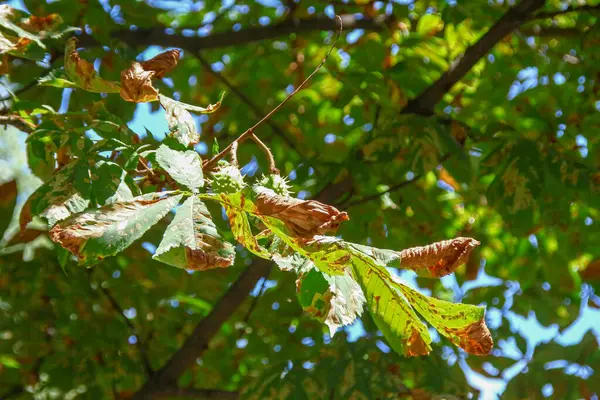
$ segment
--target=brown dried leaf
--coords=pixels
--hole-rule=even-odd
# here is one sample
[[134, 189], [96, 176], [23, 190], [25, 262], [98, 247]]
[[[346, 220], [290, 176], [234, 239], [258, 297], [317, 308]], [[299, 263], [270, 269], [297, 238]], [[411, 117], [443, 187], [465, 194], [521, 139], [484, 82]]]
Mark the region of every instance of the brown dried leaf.
[[580, 275], [583, 279], [588, 281], [592, 280], [596, 280], [600, 279], [600, 259], [595, 259], [589, 263], [585, 269], [579, 271]]
[[488, 355], [493, 346], [493, 340], [489, 330], [485, 323], [485, 319], [482, 319], [464, 328], [456, 329], [450, 329], [452, 333], [460, 338], [459, 346], [468, 353], [476, 355]]
[[467, 261], [473, 249], [478, 246], [480, 242], [471, 238], [460, 237], [453, 239], [434, 243], [428, 246], [409, 248], [400, 252], [402, 266], [415, 270], [422, 268], [427, 268], [433, 277], [443, 277], [455, 271], [457, 267], [461, 265]]
[[121, 72], [121, 85], [120, 94], [123, 99], [127, 101], [139, 103], [140, 102], [148, 102], [158, 100], [158, 92], [152, 85], [152, 79], [155, 75], [155, 71], [148, 71], [144, 69], [140, 63], [134, 62], [130, 68]]
[[180, 55], [181, 51], [177, 49], [164, 52], [146, 61], [140, 63], [141, 67], [146, 71], [154, 72], [154, 78], [159, 79], [163, 77], [169, 72], [173, 70], [177, 65]]
[[341, 222], [348, 220], [349, 218], [346, 212], [341, 212], [334, 207], [312, 200], [302, 200], [278, 195], [270, 189], [260, 188], [259, 193], [256, 199], [256, 205], [258, 212], [262, 215], [279, 219], [284, 223], [294, 236], [302, 238], [311, 238], [316, 235], [321, 235], [328, 232], [335, 232], [339, 226]]

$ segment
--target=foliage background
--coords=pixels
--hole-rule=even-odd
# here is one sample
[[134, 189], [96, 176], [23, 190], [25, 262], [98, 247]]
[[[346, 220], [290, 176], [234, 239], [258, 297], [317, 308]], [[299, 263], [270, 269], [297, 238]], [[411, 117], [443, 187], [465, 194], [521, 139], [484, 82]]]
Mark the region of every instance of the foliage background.
[[[3, 236], [8, 245], [0, 259], [0, 389], [2, 398], [127, 398], [147, 380], [143, 359], [157, 370], [196, 329], [213, 332], [198, 349], [197, 362], [178, 381], [187, 396], [279, 398], [428, 398], [437, 394], [515, 398], [598, 398], [600, 299], [594, 293], [600, 278], [598, 215], [599, 174], [598, 125], [598, 7], [594, 2], [522, 1], [517, 8], [531, 7], [532, 13], [509, 12], [512, 2], [438, 1], [345, 3], [332, 1], [191, 2], [118, 0], [10, 3], [35, 15], [60, 14], [66, 25], [82, 27], [81, 43], [103, 77], [116, 80], [133, 59], [147, 59], [168, 47], [184, 49], [178, 68], [158, 85], [161, 92], [191, 104], [206, 104], [217, 99], [224, 88], [230, 91], [219, 112], [195, 119], [203, 140], [195, 149], [208, 156], [215, 137], [223, 147], [279, 102], [316, 67], [326, 52], [334, 34], [333, 14], [342, 15], [347, 28], [324, 70], [257, 134], [272, 148], [282, 173], [289, 175], [300, 197], [319, 197], [349, 212], [351, 219], [339, 230], [344, 239], [384, 248], [400, 249], [458, 236], [471, 236], [483, 242], [470, 263], [443, 280], [423, 279], [399, 270], [402, 279], [436, 297], [488, 306], [487, 319], [497, 346], [489, 357], [471, 357], [437, 337], [432, 356], [408, 360], [392, 353], [368, 316], [331, 338], [321, 324], [305, 316], [295, 297], [294, 276], [259, 263], [241, 248], [234, 268], [192, 274], [151, 260], [167, 221], [148, 232], [140, 243], [88, 271], [69, 263], [63, 273], [55, 249], [44, 234], [27, 244], [13, 242], [14, 223]], [[79, 111], [105, 96], [82, 91], [35, 86], [39, 77], [62, 65], [63, 40], [55, 41], [43, 63], [4, 57], [2, 82], [18, 99], [5, 94], [4, 109], [30, 112], [44, 105], [60, 112]], [[25, 134], [10, 125], [2, 129], [0, 155], [3, 183], [17, 182], [18, 193], [2, 186], [3, 225], [40, 182], [30, 173], [24, 148]], [[163, 138], [168, 129], [158, 104], [128, 104], [116, 96], [107, 96], [104, 104], [149, 143]], [[239, 157], [249, 177], [266, 171], [266, 162], [252, 143], [241, 146]], [[490, 29], [503, 34], [481, 36]]]

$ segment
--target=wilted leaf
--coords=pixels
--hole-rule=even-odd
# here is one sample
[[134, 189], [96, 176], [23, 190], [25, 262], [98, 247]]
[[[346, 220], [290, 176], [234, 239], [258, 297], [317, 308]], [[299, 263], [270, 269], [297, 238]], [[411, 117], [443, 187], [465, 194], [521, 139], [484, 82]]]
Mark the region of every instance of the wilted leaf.
[[366, 300], [360, 286], [353, 278], [350, 271], [346, 270], [344, 275], [331, 276], [321, 272], [314, 268], [298, 278], [297, 287], [299, 300], [305, 311], [311, 316], [324, 322], [329, 328], [332, 337], [339, 327], [352, 324], [356, 318], [362, 314], [364, 304]]
[[40, 216], [48, 220], [49, 225], [51, 226], [75, 213], [82, 211], [88, 207], [89, 203], [90, 187], [88, 181], [87, 191], [85, 184], [80, 187], [75, 186], [75, 177], [78, 172], [84, 177], [87, 172], [87, 166], [83, 165], [77, 161], [73, 161], [55, 174], [50, 180], [42, 185], [31, 195], [22, 208], [20, 216], [20, 226], [22, 233], [34, 216]]
[[229, 242], [224, 242], [211, 218], [210, 214], [203, 202], [196, 197], [190, 197], [178, 209], [175, 217], [166, 230], [163, 238], [153, 258], [168, 264], [181, 268], [195, 270], [205, 270], [215, 268], [224, 268], [234, 264], [235, 248]]
[[256, 195], [255, 203], [259, 216], [265, 216], [280, 219], [286, 226], [292, 235], [301, 238], [308, 238], [328, 232], [335, 232], [339, 226], [340, 223], [349, 219], [347, 214], [336, 209], [335, 207], [324, 204], [314, 200], [301, 200], [296, 198], [278, 195], [273, 190], [262, 187], [255, 187]]
[[160, 79], [176, 67], [179, 59], [181, 51], [176, 49], [161, 53], [154, 57], [146, 61], [140, 63], [141, 67], [146, 71], [150, 71], [154, 72], [154, 78]]
[[65, 52], [65, 71], [70, 80], [86, 91], [101, 93], [119, 93], [120, 89], [118, 83], [105, 80], [97, 76], [93, 64], [81, 58], [79, 54], [76, 50], [77, 42], [77, 38], [72, 38], [67, 41]]
[[173, 179], [179, 183], [195, 191], [204, 185], [202, 166], [202, 162], [200, 156], [196, 152], [191, 150], [183, 152], [174, 150], [163, 144], [158, 149], [156, 153], [156, 160], [163, 169], [168, 172]]
[[167, 193], [153, 193], [148, 195], [139, 196], [127, 202], [111, 204], [97, 209], [93, 209], [77, 214], [58, 224], [50, 232], [50, 238], [79, 257], [81, 262], [93, 262], [120, 252], [130, 245], [161, 219], [178, 203], [182, 195], [169, 197]]
[[140, 63], [133, 62], [130, 68], [121, 72], [121, 78], [120, 95], [124, 100], [137, 103], [142, 102], [147, 102], [156, 101], [159, 97], [158, 90], [153, 87], [152, 82], [155, 72], [144, 70]]
[[451, 342], [460, 347], [467, 352], [476, 355], [487, 355], [493, 347], [493, 341], [490, 333], [485, 323], [485, 308], [461, 303], [457, 304], [426, 296], [405, 285], [395, 281], [396, 286], [419, 313], [424, 318], [440, 333], [449, 338]]
[[476, 239], [460, 237], [454, 239], [434, 243], [427, 246], [405, 249], [400, 252], [402, 267], [417, 270], [420, 268], [427, 268], [431, 275], [435, 277], [443, 277], [455, 271], [457, 267], [467, 262], [472, 250], [480, 244]]
[[176, 138], [179, 142], [185, 146], [194, 145], [198, 143], [200, 139], [200, 135], [196, 131], [195, 123], [190, 113], [178, 102], [160, 94], [158, 97], [162, 106], [165, 110], [165, 116], [168, 123], [171, 135]]

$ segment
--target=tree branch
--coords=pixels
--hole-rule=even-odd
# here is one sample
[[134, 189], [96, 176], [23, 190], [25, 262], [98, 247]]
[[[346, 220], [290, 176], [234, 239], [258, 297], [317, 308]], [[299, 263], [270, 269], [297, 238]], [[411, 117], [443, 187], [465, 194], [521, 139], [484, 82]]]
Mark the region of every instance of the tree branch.
[[[213, 70], [209, 62], [198, 52], [196, 56], [205, 69], [223, 83], [224, 85], [247, 105], [248, 105], [257, 117], [261, 118], [264, 114], [259, 107], [255, 105], [251, 99], [247, 97], [244, 93], [235, 86], [223, 75]], [[281, 138], [287, 145], [299, 154], [304, 161], [306, 161], [305, 157], [300, 153], [295, 144], [278, 125], [269, 120], [265, 123], [270, 126], [277, 136]]]
[[187, 389], [174, 387], [172, 388], [166, 388], [155, 392], [153, 398], [157, 399], [173, 397], [186, 397], [195, 399], [218, 400], [233, 400], [238, 398], [238, 393], [236, 392], [224, 391], [212, 389]]
[[161, 393], [164, 389], [176, 386], [177, 379], [207, 349], [210, 341], [217, 334], [221, 327], [247, 298], [250, 292], [261, 278], [266, 277], [271, 267], [271, 261], [262, 259], [256, 259], [240, 276], [236, 281], [215, 305], [207, 316], [200, 321], [193, 332], [183, 345], [167, 362], [136, 394], [133, 399], [148, 399], [153, 398], [155, 394]]
[[581, 12], [595, 12], [600, 11], [600, 4], [598, 5], [588, 5], [576, 7], [577, 6], [572, 6], [568, 7], [563, 10], [552, 11], [548, 12], [540, 12], [532, 15], [531, 19], [543, 19], [552, 18], [566, 14], [570, 13]]
[[[114, 310], [119, 314], [123, 321], [129, 328], [131, 332], [137, 339], [137, 345], [144, 367], [147, 376], [151, 378], [153, 371], [147, 355], [146, 348], [135, 326], [126, 316], [122, 308], [112, 294], [107, 288], [103, 287], [101, 283], [99, 283], [98, 286], [100, 290], [107, 299], [111, 305]], [[92, 273], [90, 271], [90, 278]]]
[[464, 77], [479, 60], [483, 57], [502, 39], [529, 19], [533, 13], [544, 5], [545, 0], [522, 0], [519, 4], [507, 11], [490, 29], [481, 39], [467, 49], [463, 55], [455, 60], [447, 72], [442, 75], [438, 80], [417, 97], [409, 101], [402, 113], [425, 115], [432, 115], [435, 107], [442, 99], [445, 94], [449, 92], [456, 83]]
[[[169, 35], [165, 33], [164, 28], [156, 28], [132, 31], [128, 30], [122, 30], [114, 33], [113, 37], [127, 43], [133, 47], [137, 46], [158, 45], [166, 47], [178, 47], [194, 53], [204, 50], [242, 45], [265, 40], [272, 40], [292, 33], [299, 34], [321, 31], [338, 30], [339, 24], [335, 19], [320, 16], [311, 18], [289, 19], [276, 24], [264, 26], [253, 26], [235, 31], [221, 32], [202, 37], [186, 37], [182, 35]], [[353, 14], [340, 15], [345, 30], [361, 29], [368, 31], [382, 31], [386, 28], [388, 20], [385, 16], [378, 18], [365, 18], [359, 19]], [[86, 46], [94, 43], [96, 39], [84, 34], [80, 39], [80, 46]]]

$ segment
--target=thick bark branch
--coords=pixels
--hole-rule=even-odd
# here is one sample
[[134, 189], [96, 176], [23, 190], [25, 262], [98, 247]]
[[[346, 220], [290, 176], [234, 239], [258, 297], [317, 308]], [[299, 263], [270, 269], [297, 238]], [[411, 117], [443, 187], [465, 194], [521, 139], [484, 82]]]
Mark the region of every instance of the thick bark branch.
[[224, 391], [212, 389], [196, 389], [174, 388], [165, 388], [153, 393], [153, 398], [156, 399], [176, 397], [185, 397], [193, 399], [214, 400], [233, 400], [238, 398], [239, 396], [237, 392]]
[[176, 386], [178, 378], [183, 374], [208, 347], [210, 341], [218, 332], [222, 326], [245, 300], [258, 281], [267, 275], [270, 270], [270, 261], [262, 259], [256, 259], [240, 276], [236, 281], [215, 305], [209, 314], [202, 320], [198, 324], [193, 332], [180, 349], [172, 355], [171, 359], [146, 383], [134, 397], [134, 399], [149, 399], [160, 393], [166, 388], [171, 388]]
[[478, 61], [483, 57], [499, 42], [507, 35], [531, 18], [534, 12], [544, 5], [545, 0], [523, 0], [516, 6], [507, 11], [490, 29], [481, 39], [467, 49], [463, 55], [455, 60], [447, 72], [439, 79], [422, 93], [414, 99], [410, 100], [402, 112], [404, 113], [424, 115], [432, 115], [435, 107], [441, 100], [445, 94], [449, 92], [454, 85], [465, 76]]

